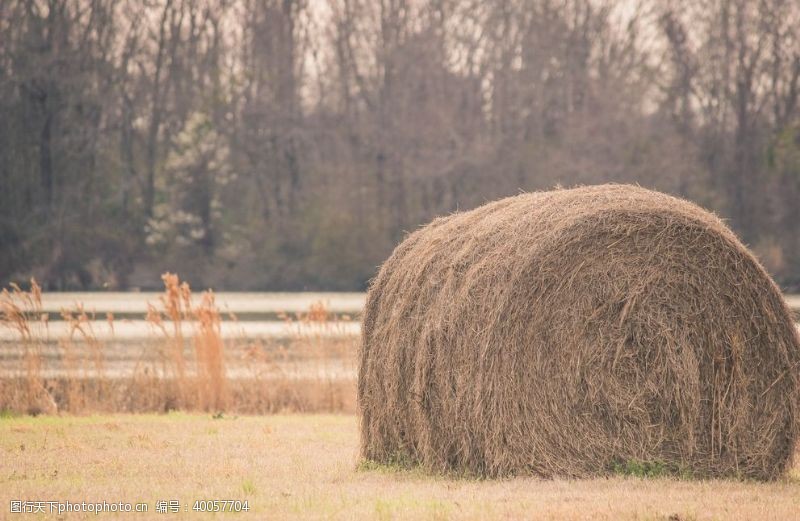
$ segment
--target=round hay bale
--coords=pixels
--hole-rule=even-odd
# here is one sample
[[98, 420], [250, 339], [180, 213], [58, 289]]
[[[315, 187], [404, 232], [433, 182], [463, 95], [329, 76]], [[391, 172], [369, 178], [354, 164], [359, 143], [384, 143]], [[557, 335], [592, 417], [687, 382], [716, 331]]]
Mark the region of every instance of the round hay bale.
[[439, 219], [409, 235], [382, 267], [370, 288], [364, 313], [358, 387], [363, 457], [377, 462], [419, 464], [432, 470], [492, 476], [523, 474], [578, 477], [607, 474], [630, 462], [657, 463], [662, 468], [698, 476], [737, 476], [774, 480], [790, 465], [798, 432], [800, 340], [781, 292], [755, 258], [717, 217], [686, 201], [630, 185], [605, 185], [519, 195]]

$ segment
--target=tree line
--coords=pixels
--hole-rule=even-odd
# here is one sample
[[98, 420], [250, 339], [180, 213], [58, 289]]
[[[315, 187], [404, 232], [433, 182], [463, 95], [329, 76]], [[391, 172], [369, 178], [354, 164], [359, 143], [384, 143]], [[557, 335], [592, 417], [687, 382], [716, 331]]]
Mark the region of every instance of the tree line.
[[0, 0], [0, 277], [3, 283], [34, 276], [52, 289], [156, 286], [163, 270], [177, 271], [196, 285], [230, 289], [362, 289], [404, 234], [435, 217], [523, 191], [610, 181], [635, 183], [690, 198], [724, 217], [787, 290], [800, 289], [800, 4], [792, 0], [496, 0]]

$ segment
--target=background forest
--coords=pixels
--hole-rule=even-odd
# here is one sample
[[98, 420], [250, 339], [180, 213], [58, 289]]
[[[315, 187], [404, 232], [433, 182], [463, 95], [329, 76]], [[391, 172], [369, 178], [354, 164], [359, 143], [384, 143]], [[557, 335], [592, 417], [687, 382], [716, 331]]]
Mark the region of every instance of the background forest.
[[557, 0], [0, 0], [0, 284], [33, 276], [50, 289], [155, 287], [163, 271], [178, 271], [194, 285], [228, 289], [361, 289], [405, 233], [434, 217], [522, 191], [610, 181], [636, 183], [689, 198], [723, 215], [786, 290], [800, 290], [800, 4], [794, 0], [603, 1]]

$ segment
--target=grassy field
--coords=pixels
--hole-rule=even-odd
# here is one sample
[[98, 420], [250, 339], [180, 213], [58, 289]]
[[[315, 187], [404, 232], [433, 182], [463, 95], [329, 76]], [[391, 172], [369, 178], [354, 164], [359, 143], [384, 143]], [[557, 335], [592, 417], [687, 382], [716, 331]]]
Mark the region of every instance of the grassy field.
[[[0, 325], [13, 339], [0, 346], [0, 519], [177, 519], [233, 517], [239, 519], [656, 519], [673, 521], [695, 519], [800, 519], [800, 465], [781, 482], [687, 481], [626, 476], [584, 481], [520, 479], [490, 481], [427, 475], [414, 471], [359, 464], [357, 422], [354, 412], [357, 336], [340, 335], [342, 320], [320, 303], [303, 312], [282, 316], [287, 337], [268, 340], [224, 337], [221, 324], [238, 325], [238, 318], [222, 313], [210, 292], [196, 297], [176, 276], [165, 274], [165, 292], [146, 313], [154, 338], [137, 349], [115, 343], [114, 332], [126, 323], [107, 313], [110, 338], [95, 335], [97, 319], [80, 305], [60, 311], [68, 332], [58, 337], [50, 327], [50, 314], [35, 283], [29, 292], [13, 288], [0, 294]], [[15, 500], [72, 502], [145, 503], [148, 513], [13, 514], [10, 505]], [[195, 501], [246, 500], [250, 511], [233, 514], [194, 512]], [[157, 514], [157, 503], [178, 500], [178, 513]], [[176, 409], [195, 413], [151, 414]], [[236, 415], [294, 412], [269, 416]], [[33, 418], [18, 413], [48, 413]]]
[[[785, 480], [774, 483], [648, 479], [626, 476], [585, 481], [518, 479], [487, 481], [441, 477], [384, 467], [358, 466], [357, 418], [350, 415], [281, 415], [257, 417], [220, 417], [174, 413], [163, 415], [139, 415], [6, 417], [0, 420], [0, 519], [33, 519], [35, 515], [9, 514], [11, 500], [147, 502], [149, 513], [67, 514], [64, 519], [165, 519], [219, 518], [223, 515], [192, 511], [196, 500], [248, 500], [249, 512], [225, 515], [240, 519], [586, 519], [800, 519], [800, 473], [796, 469]], [[174, 514], [155, 513], [157, 500], [180, 500], [181, 512]]]

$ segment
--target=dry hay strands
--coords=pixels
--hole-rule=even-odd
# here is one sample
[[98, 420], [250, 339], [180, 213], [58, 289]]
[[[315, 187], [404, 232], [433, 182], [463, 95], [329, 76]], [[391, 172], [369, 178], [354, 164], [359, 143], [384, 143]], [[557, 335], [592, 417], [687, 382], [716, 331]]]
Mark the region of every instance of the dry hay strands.
[[403, 461], [436, 470], [492, 476], [523, 474], [579, 477], [608, 474], [628, 462], [650, 462], [697, 476], [733, 476], [774, 480], [790, 465], [798, 431], [798, 368], [800, 364], [800, 340], [782, 295], [756, 259], [718, 218], [689, 202], [638, 187], [605, 185], [519, 195], [439, 219], [410, 235], [385, 262], [371, 286], [364, 315], [358, 386], [363, 458], [385, 463]]

